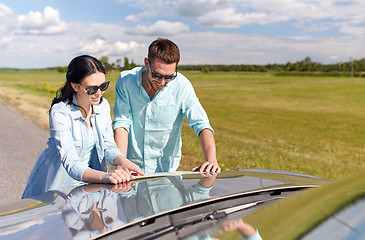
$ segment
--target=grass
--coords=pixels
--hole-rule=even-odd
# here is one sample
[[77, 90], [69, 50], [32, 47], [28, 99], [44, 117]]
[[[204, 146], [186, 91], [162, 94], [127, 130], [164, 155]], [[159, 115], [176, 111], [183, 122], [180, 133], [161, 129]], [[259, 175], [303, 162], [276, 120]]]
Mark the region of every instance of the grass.
[[[294, 76], [276, 76], [272, 74], [252, 74], [231, 72], [206, 74], [193, 72], [183, 72], [191, 81], [216, 133], [217, 157], [222, 169], [265, 168], [292, 171], [331, 179], [335, 179], [348, 175], [365, 168], [365, 129], [363, 123], [365, 112], [365, 99], [363, 95], [365, 88], [365, 78]], [[66, 75], [51, 70], [25, 71], [6, 70], [0, 72], [0, 97], [25, 113], [47, 130], [48, 117], [47, 112], [56, 89], [62, 85]], [[188, 170], [205, 160], [198, 139], [193, 131], [184, 123], [182, 136], [183, 142], [183, 156], [179, 170]], [[114, 88], [119, 73], [112, 73], [107, 76], [112, 84], [104, 96], [112, 106], [115, 98]]]
[[[225, 73], [223, 74], [190, 74], [186, 74], [193, 82], [197, 93], [210, 118], [212, 125], [216, 132], [217, 154], [219, 160], [224, 169], [253, 168], [270, 168], [298, 172], [333, 179], [353, 173], [354, 169], [364, 166], [364, 154], [365, 132], [362, 127], [363, 117], [365, 112], [363, 107], [364, 103], [363, 93], [365, 89], [365, 79], [288, 77], [275, 77], [271, 75], [250, 75], [235, 73]], [[193, 153], [198, 158], [203, 158], [197, 142], [193, 140], [193, 133], [185, 127], [183, 137], [183, 152], [190, 158]]]

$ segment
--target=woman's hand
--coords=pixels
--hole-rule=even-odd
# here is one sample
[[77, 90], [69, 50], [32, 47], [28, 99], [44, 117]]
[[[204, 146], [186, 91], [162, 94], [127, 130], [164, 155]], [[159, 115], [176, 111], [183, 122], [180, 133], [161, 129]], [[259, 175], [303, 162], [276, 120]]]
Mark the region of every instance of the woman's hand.
[[135, 186], [135, 183], [127, 182], [125, 182], [123, 183], [111, 185], [108, 185], [112, 187], [108, 189], [116, 194], [125, 193], [123, 192], [128, 192], [133, 188], [131, 187]]
[[128, 182], [130, 181], [132, 177], [131, 174], [123, 169], [119, 168], [120, 169], [116, 169], [113, 171], [105, 174], [102, 181], [105, 183], [110, 183], [117, 184], [121, 183]]
[[124, 168], [115, 169], [114, 171], [110, 172], [106, 172], [93, 169], [89, 168], [87, 168], [84, 172], [82, 178], [83, 182], [96, 183], [111, 183], [115, 184], [127, 182], [131, 180], [132, 176], [130, 172], [123, 169]]

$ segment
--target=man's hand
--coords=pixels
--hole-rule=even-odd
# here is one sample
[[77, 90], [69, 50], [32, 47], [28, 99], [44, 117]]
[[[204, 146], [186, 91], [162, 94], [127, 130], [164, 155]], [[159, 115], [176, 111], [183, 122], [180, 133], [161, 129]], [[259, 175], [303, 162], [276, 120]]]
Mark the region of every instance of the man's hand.
[[[222, 222], [221, 225], [221, 229], [220, 234], [225, 233], [223, 232], [228, 232], [236, 230], [245, 238], [250, 238], [256, 235], [256, 229], [252, 226], [250, 224], [246, 223], [241, 219], [237, 219], [239, 220], [226, 221]], [[256, 236], [258, 237], [254, 239], [262, 239], [261, 236]]]
[[219, 166], [217, 162], [211, 162], [205, 161], [201, 166], [195, 167], [191, 170], [194, 171], [198, 171], [202, 173], [204, 172], [213, 173], [219, 173], [221, 172], [221, 168]]
[[118, 155], [115, 159], [114, 162], [116, 166], [116, 169], [122, 169], [132, 175], [139, 175], [144, 176], [144, 173], [140, 170], [139, 166], [135, 164], [122, 155]]
[[200, 166], [193, 168], [192, 171], [198, 171], [202, 173], [204, 172], [215, 173], [219, 173], [221, 172], [221, 168], [219, 167], [218, 162], [216, 158], [216, 150], [214, 138], [213, 133], [210, 129], [203, 129], [199, 134], [199, 138], [202, 149], [204, 153], [205, 159], [206, 161]]

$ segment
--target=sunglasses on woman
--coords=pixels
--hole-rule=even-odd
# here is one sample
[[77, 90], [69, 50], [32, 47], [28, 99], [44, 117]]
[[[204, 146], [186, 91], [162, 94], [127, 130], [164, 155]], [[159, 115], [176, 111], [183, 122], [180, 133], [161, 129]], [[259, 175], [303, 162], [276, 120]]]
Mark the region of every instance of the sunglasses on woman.
[[80, 84], [79, 85], [85, 89], [88, 95], [91, 95], [95, 94], [98, 90], [99, 88], [102, 91], [106, 91], [109, 85], [110, 81], [107, 81], [103, 83], [99, 86], [91, 86], [85, 87]]

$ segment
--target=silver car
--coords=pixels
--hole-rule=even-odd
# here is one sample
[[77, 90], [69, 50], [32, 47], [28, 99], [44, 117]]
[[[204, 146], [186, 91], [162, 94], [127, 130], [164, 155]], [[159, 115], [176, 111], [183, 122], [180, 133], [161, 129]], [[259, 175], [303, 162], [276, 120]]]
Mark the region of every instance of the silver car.
[[212, 235], [221, 230], [220, 226], [222, 222], [241, 218], [256, 210], [267, 203], [285, 198], [289, 195], [300, 190], [319, 186], [327, 180], [321, 178], [290, 172], [252, 169], [250, 170], [224, 171], [217, 175], [183, 172], [157, 174], [144, 178], [138, 178], [126, 184], [115, 185], [103, 184], [86, 184], [53, 190], [34, 197], [0, 206], [0, 239], [210, 239]]

